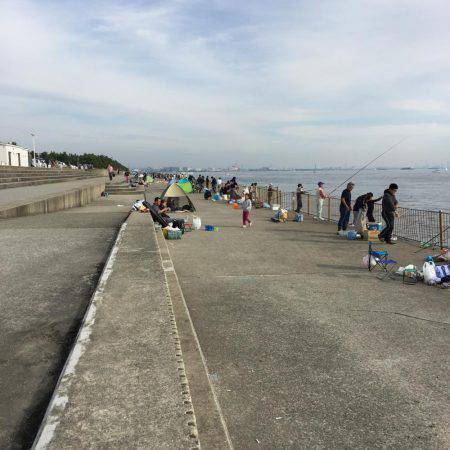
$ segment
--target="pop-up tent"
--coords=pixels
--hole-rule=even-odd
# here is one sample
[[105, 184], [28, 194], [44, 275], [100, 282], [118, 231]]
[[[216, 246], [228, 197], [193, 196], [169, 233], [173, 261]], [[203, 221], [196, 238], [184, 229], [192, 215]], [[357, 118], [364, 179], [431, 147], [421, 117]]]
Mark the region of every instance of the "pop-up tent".
[[195, 213], [195, 208], [193, 204], [184, 190], [177, 184], [172, 184], [165, 189], [161, 195], [161, 199], [166, 199], [169, 207], [173, 210], [188, 210]]
[[184, 179], [180, 179], [177, 184], [181, 187], [186, 194], [188, 194], [192, 192], [193, 191], [191, 182], [186, 178], [182, 178]]

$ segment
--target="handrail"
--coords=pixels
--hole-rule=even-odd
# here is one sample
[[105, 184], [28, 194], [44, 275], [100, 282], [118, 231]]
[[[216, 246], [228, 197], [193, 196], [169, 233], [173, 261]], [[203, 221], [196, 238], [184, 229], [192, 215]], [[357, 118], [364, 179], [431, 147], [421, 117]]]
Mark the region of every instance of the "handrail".
[[[396, 220], [395, 227], [395, 234], [402, 239], [419, 242], [430, 242], [443, 248], [450, 248], [450, 212], [442, 211], [425, 210], [406, 207], [399, 207], [398, 210], [400, 217]], [[294, 210], [296, 207], [296, 192], [284, 192], [273, 186], [272, 196], [269, 202], [269, 194], [267, 186], [257, 186], [256, 191], [256, 196], [258, 200], [275, 204], [275, 203], [288, 210]], [[323, 211], [325, 220], [333, 223], [337, 223], [339, 219], [339, 211], [340, 197], [329, 197], [324, 204]], [[314, 216], [316, 209], [316, 195], [308, 192], [302, 193], [303, 203], [302, 212], [309, 215]], [[377, 221], [382, 222], [381, 213], [381, 204], [375, 203], [374, 216]]]

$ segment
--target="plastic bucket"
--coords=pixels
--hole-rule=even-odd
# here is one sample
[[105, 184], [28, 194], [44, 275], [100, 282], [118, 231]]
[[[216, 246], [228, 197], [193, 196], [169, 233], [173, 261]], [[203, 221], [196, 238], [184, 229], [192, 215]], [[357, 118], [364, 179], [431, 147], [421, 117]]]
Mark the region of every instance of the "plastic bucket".
[[356, 239], [356, 235], [357, 235], [356, 231], [352, 230], [351, 230], [347, 232], [347, 239], [351, 240], [355, 240]]

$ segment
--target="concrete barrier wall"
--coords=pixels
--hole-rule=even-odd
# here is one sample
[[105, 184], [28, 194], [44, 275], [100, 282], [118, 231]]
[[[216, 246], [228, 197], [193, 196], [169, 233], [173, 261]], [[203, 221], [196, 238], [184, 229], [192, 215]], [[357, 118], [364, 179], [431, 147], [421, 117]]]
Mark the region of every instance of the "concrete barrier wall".
[[0, 211], [0, 218], [4, 219], [25, 216], [40, 214], [49, 213], [76, 207], [84, 206], [100, 196], [101, 192], [105, 189], [105, 182], [99, 182], [87, 185], [80, 188], [65, 192], [45, 198], [33, 200], [32, 202], [26, 204], [10, 206]]

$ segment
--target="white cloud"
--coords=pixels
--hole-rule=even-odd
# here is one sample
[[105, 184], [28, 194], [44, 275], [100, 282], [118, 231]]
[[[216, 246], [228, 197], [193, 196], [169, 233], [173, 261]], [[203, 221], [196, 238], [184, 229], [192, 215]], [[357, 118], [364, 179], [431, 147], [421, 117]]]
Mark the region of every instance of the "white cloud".
[[431, 99], [406, 99], [393, 104], [393, 107], [401, 110], [417, 112], [427, 114], [443, 114], [450, 115], [450, 103], [445, 102]]
[[[275, 5], [269, 2], [169, 1], [150, 4], [139, 2], [33, 2], [17, 0], [3, 2], [0, 7], [0, 26], [3, 34], [12, 38], [0, 42], [1, 69], [0, 74], [0, 138], [25, 139], [29, 127], [40, 129], [40, 144], [64, 149], [110, 151], [129, 163], [170, 163], [173, 157], [180, 163], [225, 164], [236, 160], [242, 163], [256, 162], [255, 157], [275, 165], [283, 155], [294, 165], [318, 163], [336, 164], [342, 156], [326, 153], [333, 144], [341, 152], [365, 151], [408, 132], [442, 152], [448, 139], [450, 92], [449, 70], [450, 38], [450, 9], [445, 2], [365, 1], [338, 2], [284, 1]], [[411, 155], [422, 159], [420, 146], [411, 146]]]

